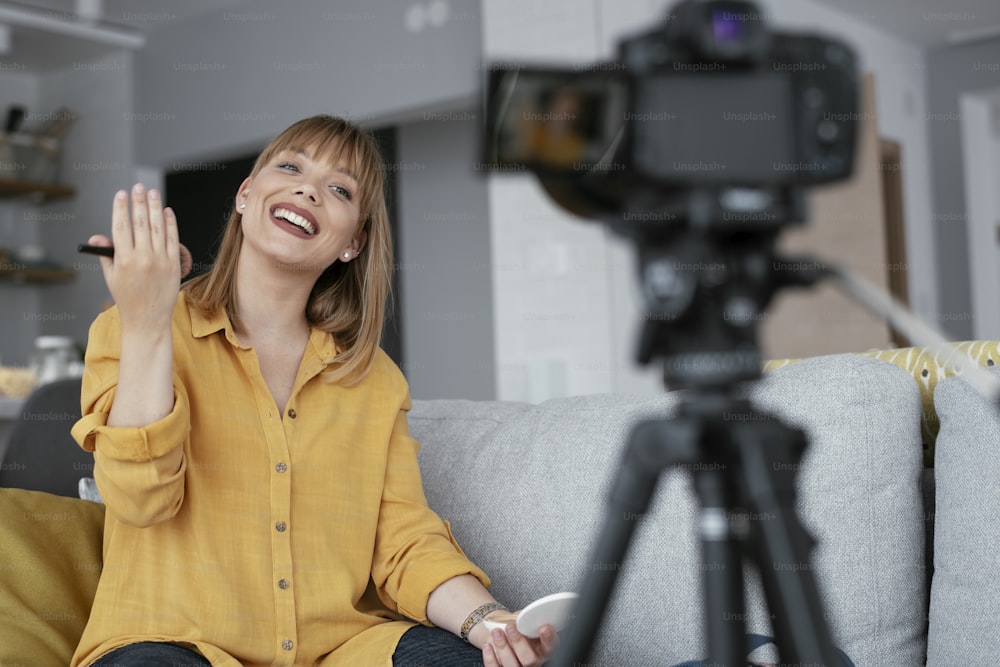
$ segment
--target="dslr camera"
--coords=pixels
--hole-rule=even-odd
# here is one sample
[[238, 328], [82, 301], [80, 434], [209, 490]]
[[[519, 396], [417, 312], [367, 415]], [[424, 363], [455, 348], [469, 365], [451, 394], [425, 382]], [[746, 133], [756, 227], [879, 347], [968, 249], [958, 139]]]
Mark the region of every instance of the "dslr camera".
[[[486, 84], [485, 166], [493, 172], [529, 170], [537, 174], [550, 195], [565, 208], [583, 217], [600, 219], [629, 234], [634, 223], [686, 222], [718, 225], [727, 222], [747, 223], [757, 211], [760, 222], [782, 224], [801, 212], [788, 195], [799, 188], [847, 179], [853, 167], [856, 136], [858, 85], [855, 56], [845, 43], [821, 36], [770, 31], [755, 4], [739, 0], [685, 1], [675, 6], [659, 26], [621, 41], [615, 61], [560, 68], [501, 63], [490, 67]], [[690, 193], [710, 191], [717, 195], [693, 207]]]

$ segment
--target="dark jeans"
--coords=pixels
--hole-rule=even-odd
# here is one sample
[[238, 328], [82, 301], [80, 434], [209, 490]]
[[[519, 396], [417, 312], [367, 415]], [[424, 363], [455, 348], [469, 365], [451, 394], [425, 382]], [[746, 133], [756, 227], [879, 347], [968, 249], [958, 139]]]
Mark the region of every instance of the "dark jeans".
[[142, 642], [125, 646], [105, 655], [91, 666], [96, 667], [212, 667], [210, 663], [195, 651], [173, 644], [153, 642]]
[[[483, 667], [481, 651], [452, 634], [439, 628], [416, 626], [407, 631], [400, 639], [393, 657], [393, 667]], [[210, 663], [195, 651], [173, 644], [150, 642], [142, 642], [123, 647], [103, 656], [91, 667], [211, 667]]]
[[393, 667], [483, 667], [482, 651], [453, 634], [440, 628], [423, 626], [415, 626], [407, 631], [400, 639], [393, 657]]

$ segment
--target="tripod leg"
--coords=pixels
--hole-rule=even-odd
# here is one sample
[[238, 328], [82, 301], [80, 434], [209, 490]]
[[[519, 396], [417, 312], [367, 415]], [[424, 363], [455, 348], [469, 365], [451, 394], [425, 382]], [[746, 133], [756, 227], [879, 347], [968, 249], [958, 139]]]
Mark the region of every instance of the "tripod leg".
[[702, 571], [705, 596], [705, 625], [709, 664], [732, 667], [745, 664], [744, 636], [745, 632], [742, 566], [742, 554], [738, 542], [731, 534], [730, 508], [734, 507], [733, 486], [727, 483], [725, 464], [716, 464], [706, 457], [706, 465], [695, 473], [695, 486], [700, 502], [698, 526], [702, 547]]
[[552, 667], [574, 667], [585, 664], [598, 633], [601, 620], [607, 607], [619, 572], [640, 517], [646, 512], [663, 469], [673, 464], [693, 461], [697, 455], [697, 446], [700, 430], [694, 420], [682, 419], [671, 421], [654, 421], [641, 423], [635, 428], [626, 447], [620, 469], [613, 484], [604, 523], [584, 577], [575, 611], [575, 620], [568, 628], [550, 663]]
[[806, 445], [804, 435], [777, 422], [742, 425], [735, 432], [745, 485], [747, 505], [761, 519], [753, 522], [759, 534], [757, 560], [774, 622], [774, 627], [783, 663], [835, 667], [843, 664], [835, 651], [825, 619], [816, 581], [812, 575], [809, 554], [814, 542], [798, 520], [795, 510], [795, 476]]

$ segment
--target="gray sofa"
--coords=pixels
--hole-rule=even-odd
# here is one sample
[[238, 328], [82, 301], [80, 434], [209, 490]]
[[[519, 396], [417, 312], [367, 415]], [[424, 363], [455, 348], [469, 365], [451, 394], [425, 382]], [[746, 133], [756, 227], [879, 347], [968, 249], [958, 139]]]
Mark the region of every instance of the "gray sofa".
[[[884, 361], [856, 355], [835, 355], [803, 361], [771, 372], [749, 395], [754, 404], [807, 431], [812, 442], [799, 471], [799, 512], [818, 543], [812, 563], [836, 643], [860, 667], [887, 667], [995, 665], [1000, 657], [1000, 634], [994, 630], [1000, 608], [996, 517], [1000, 514], [1000, 420], [959, 377], [938, 383], [940, 430], [937, 446], [937, 542], [932, 549], [935, 492], [933, 471], [924, 469], [920, 428], [921, 404], [917, 383], [909, 373]], [[576, 589], [604, 514], [606, 494], [632, 423], [673, 413], [680, 397], [676, 392], [657, 397], [591, 396], [552, 400], [539, 405], [446, 400], [415, 402], [410, 418], [411, 433], [422, 442], [421, 461], [429, 504], [448, 520], [465, 551], [493, 577], [493, 593], [515, 609], [549, 593]], [[701, 639], [699, 549], [694, 527], [695, 504], [689, 476], [674, 471], [664, 476], [648, 515], [643, 518], [628, 559], [621, 565], [618, 589], [589, 665], [596, 667], [662, 666], [705, 657]], [[747, 576], [747, 632], [772, 635], [757, 575]], [[753, 658], [777, 661], [766, 649]], [[938, 568], [932, 580], [932, 557]]]
[[[994, 628], [1000, 615], [1000, 526], [1000, 417], [959, 377], [940, 381], [934, 395], [940, 425], [933, 472], [924, 468], [921, 438], [921, 394], [913, 375], [898, 366], [866, 356], [842, 355], [805, 360], [770, 372], [748, 395], [755, 404], [806, 430], [812, 439], [800, 471], [799, 511], [819, 543], [812, 562], [835, 640], [858, 667], [995, 666], [1000, 655], [1000, 634]], [[609, 395], [552, 400], [539, 405], [460, 401], [415, 401], [410, 417], [411, 432], [422, 443], [421, 460], [428, 501], [447, 520], [467, 553], [493, 576], [493, 593], [515, 609], [545, 594], [577, 588], [605, 510], [605, 496], [633, 422], [670, 415], [678, 406], [678, 393], [652, 397]], [[100, 533], [104, 508], [94, 503], [30, 491], [0, 488], [0, 618], [0, 664], [65, 665], [85, 623], [100, 567]], [[681, 473], [665, 474], [648, 514], [642, 520], [628, 560], [620, 565], [620, 584], [589, 667], [663, 667], [704, 656], [700, 625], [700, 574], [690, 479]], [[771, 634], [758, 580], [749, 573], [747, 632]], [[764, 650], [753, 658], [777, 663], [777, 656]]]

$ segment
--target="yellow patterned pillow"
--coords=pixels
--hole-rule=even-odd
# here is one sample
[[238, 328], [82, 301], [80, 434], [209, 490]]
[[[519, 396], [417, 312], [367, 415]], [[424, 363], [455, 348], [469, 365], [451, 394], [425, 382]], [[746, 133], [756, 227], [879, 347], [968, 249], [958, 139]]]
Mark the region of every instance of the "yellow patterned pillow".
[[[923, 409], [921, 423], [926, 467], [933, 467], [934, 444], [939, 428], [939, 422], [934, 406], [933, 398], [935, 387], [939, 381], [956, 374], [955, 368], [949, 364], [947, 359], [927, 348], [912, 347], [895, 349], [870, 351], [861, 354], [892, 363], [907, 371], [913, 376], [919, 387]], [[957, 352], [980, 366], [993, 366], [1000, 362], [1000, 341], [967, 341], [950, 344]], [[770, 360], [764, 364], [764, 372], [770, 371], [800, 360], [799, 359]]]

